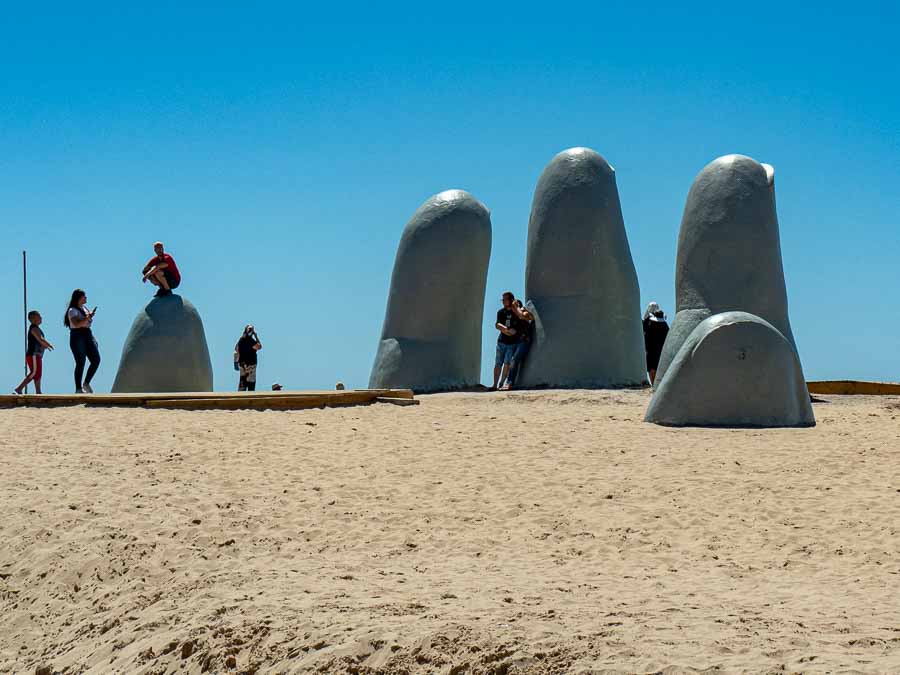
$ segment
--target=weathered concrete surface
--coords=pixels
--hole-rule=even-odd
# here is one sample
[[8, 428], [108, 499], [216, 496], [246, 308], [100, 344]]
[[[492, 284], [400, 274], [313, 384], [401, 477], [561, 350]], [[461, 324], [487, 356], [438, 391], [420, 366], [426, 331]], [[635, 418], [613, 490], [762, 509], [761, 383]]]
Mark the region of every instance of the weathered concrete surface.
[[621, 211], [614, 170], [599, 154], [587, 148], [573, 148], [557, 154], [543, 172], [535, 189], [529, 225], [525, 288], [528, 307], [535, 315], [535, 341], [517, 383], [521, 387], [592, 387], [641, 386], [647, 379], [641, 320], [639, 287]]
[[449, 190], [431, 197], [415, 213], [404, 229], [395, 260], [383, 329], [369, 383], [369, 388], [410, 388], [418, 392], [446, 391], [474, 386], [480, 382], [482, 328], [486, 280], [491, 248], [491, 223], [488, 208], [463, 190]]
[[805, 381], [795, 347], [774, 326], [757, 316], [743, 312], [725, 312], [710, 317], [698, 324], [681, 346], [670, 366], [668, 375], [655, 392], [644, 421], [670, 426], [785, 427], [814, 427], [815, 421]]
[[209, 392], [213, 390], [213, 373], [202, 321], [195, 307], [179, 295], [172, 295], [153, 298], [137, 316], [125, 341], [118, 371], [112, 389], [113, 393]]
[[774, 169], [743, 155], [726, 155], [711, 162], [696, 177], [688, 195], [680, 229], [676, 266], [676, 312], [661, 358], [655, 386], [660, 386], [675, 355], [696, 326], [709, 316], [731, 310], [744, 311], [759, 316], [774, 326], [791, 344], [795, 344], [789, 321], [774, 189]]

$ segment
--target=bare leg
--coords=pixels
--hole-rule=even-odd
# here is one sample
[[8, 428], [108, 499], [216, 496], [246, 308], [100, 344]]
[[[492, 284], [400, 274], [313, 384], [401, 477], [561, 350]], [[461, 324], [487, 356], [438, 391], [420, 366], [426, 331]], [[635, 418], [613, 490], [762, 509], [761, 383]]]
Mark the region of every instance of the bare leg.
[[510, 364], [505, 362], [502, 369], [502, 373], [499, 382], [501, 385], [507, 380], [507, 376], [510, 368]]
[[151, 277], [150, 279], [153, 284], [161, 287], [166, 290], [170, 290], [168, 282], [163, 271], [157, 270]]
[[493, 374], [493, 383], [491, 389], [496, 390], [498, 385], [498, 381], [500, 377], [501, 371], [501, 367], [495, 366]]
[[650, 371], [649, 369], [649, 373], [650, 385], [654, 384], [655, 379], [656, 375], [656, 369], [651, 369]]
[[42, 394], [41, 383], [41, 378], [37, 378], [33, 380], [33, 381], [35, 388], [36, 393], [37, 395], [41, 395]]
[[[34, 370], [31, 370], [27, 376], [23, 380], [14, 390], [18, 394], [22, 394], [24, 389], [29, 383], [33, 381], [35, 372]], [[38, 393], [40, 393], [39, 388], [39, 381], [37, 381], [36, 386], [38, 389]]]

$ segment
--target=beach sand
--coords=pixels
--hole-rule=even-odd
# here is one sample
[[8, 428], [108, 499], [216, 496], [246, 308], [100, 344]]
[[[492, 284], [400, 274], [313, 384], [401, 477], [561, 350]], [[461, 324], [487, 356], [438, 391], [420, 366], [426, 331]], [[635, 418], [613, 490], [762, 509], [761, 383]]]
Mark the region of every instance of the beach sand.
[[0, 569], [0, 672], [270, 672], [429, 673], [726, 672], [900, 672], [900, 397], [831, 397], [816, 406], [817, 428], [792, 430], [671, 429], [644, 424], [647, 391], [557, 391], [423, 396], [419, 407], [389, 405], [290, 412], [179, 411], [81, 408], [0, 410], [3, 461]]

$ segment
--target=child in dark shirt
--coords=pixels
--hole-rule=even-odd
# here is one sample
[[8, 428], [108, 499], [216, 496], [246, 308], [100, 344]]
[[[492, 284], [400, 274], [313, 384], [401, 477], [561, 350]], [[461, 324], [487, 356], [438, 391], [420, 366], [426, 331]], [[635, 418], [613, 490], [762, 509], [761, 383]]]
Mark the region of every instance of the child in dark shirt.
[[42, 394], [41, 386], [42, 374], [42, 359], [45, 349], [53, 350], [53, 345], [47, 341], [41, 328], [42, 318], [39, 312], [33, 310], [28, 313], [29, 325], [27, 336], [28, 340], [25, 359], [28, 369], [28, 373], [23, 381], [14, 390], [16, 394], [22, 394], [29, 383], [34, 382], [36, 394]]

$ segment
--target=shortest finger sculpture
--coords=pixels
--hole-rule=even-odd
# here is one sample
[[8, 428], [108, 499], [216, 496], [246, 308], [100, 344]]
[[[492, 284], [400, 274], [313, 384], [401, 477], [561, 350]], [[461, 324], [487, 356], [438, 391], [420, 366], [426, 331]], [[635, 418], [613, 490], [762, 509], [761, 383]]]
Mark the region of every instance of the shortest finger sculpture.
[[136, 318], [125, 341], [118, 371], [112, 389], [113, 393], [209, 392], [213, 390], [213, 373], [203, 325], [199, 314], [193, 304], [176, 293], [152, 299]]

